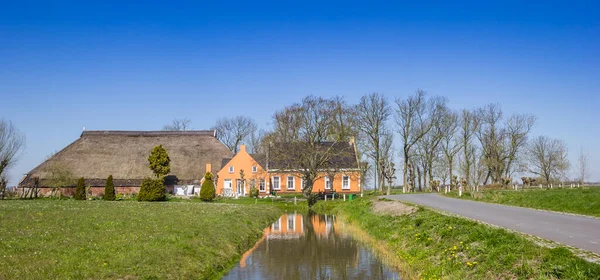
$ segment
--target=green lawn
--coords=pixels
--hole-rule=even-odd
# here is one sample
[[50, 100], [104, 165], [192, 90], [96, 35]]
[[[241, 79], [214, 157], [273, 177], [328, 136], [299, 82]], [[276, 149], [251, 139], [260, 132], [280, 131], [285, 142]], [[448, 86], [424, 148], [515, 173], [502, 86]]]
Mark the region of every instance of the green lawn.
[[[306, 199], [297, 198], [295, 205], [294, 202], [294, 198], [258, 198], [258, 199], [247, 197], [241, 197], [237, 198], [216, 198], [215, 203], [231, 204], [240, 205], [262, 205], [273, 206], [278, 208], [283, 211], [308, 211], [308, 205]], [[192, 199], [191, 202], [198, 201], [197, 199]]]
[[[466, 193], [460, 198], [473, 200], [525, 207], [578, 214], [600, 217], [600, 187], [594, 187], [593, 188], [575, 189], [565, 188], [567, 189], [531, 190], [520, 190], [516, 191], [512, 190], [485, 191], [472, 194]], [[446, 195], [458, 198], [458, 195], [455, 191]]]
[[144, 279], [217, 278], [234, 264], [245, 251], [251, 247], [262, 235], [262, 230], [280, 215], [280, 209], [263, 205], [230, 205], [210, 203], [142, 203], [130, 201], [115, 201], [34, 200], [30, 201], [0, 201], [0, 279], [98, 279], [113, 278]]
[[502, 229], [494, 228], [465, 219], [447, 216], [420, 207], [417, 212], [408, 215], [396, 217], [374, 214], [371, 210], [372, 199], [360, 199], [352, 202], [319, 202], [315, 208], [336, 212], [349, 221], [359, 226], [383, 245], [405, 269], [408, 277], [418, 279], [600, 279], [600, 265], [588, 262], [574, 255], [566, 248], [551, 249], [539, 246], [519, 235]]

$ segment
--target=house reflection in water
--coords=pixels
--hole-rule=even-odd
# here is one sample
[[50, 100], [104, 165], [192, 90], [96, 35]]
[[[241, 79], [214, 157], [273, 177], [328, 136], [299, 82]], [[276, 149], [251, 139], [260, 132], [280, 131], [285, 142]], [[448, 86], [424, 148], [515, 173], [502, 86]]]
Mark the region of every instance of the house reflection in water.
[[262, 238], [255, 245], [242, 256], [239, 266], [231, 270], [223, 279], [385, 279], [398, 279], [398, 273], [395, 273], [386, 266], [374, 255], [370, 249], [353, 239], [352, 235], [346, 232], [346, 226], [333, 216], [310, 214], [305, 215], [293, 213], [283, 215], [269, 227], [264, 230]]

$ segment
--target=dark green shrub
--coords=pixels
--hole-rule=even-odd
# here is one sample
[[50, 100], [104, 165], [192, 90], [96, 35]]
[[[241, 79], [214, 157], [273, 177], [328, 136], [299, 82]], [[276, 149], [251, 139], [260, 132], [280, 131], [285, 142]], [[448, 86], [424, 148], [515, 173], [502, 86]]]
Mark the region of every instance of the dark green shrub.
[[250, 197], [258, 198], [259, 194], [259, 190], [257, 188], [253, 187], [251, 187], [249, 193]]
[[83, 177], [78, 180], [74, 197], [77, 200], [86, 200], [86, 195], [85, 180]]
[[166, 188], [164, 184], [164, 179], [155, 179], [147, 178], [142, 181], [140, 188], [139, 194], [137, 196], [137, 201], [166, 201]]
[[204, 181], [201, 186], [200, 194], [200, 198], [202, 201], [206, 201], [208, 202], [212, 201], [215, 197], [216, 196], [215, 187], [212, 178], [212, 174], [209, 172], [207, 172], [204, 177]]
[[115, 190], [113, 182], [113, 178], [111, 174], [107, 179], [106, 182], [104, 193], [104, 200], [110, 201], [114, 201], [116, 199]]
[[160, 178], [166, 176], [170, 171], [170, 159], [166, 150], [162, 145], [154, 147], [151, 152], [148, 158], [149, 163], [149, 167], [153, 172], [155, 174], [156, 178]]

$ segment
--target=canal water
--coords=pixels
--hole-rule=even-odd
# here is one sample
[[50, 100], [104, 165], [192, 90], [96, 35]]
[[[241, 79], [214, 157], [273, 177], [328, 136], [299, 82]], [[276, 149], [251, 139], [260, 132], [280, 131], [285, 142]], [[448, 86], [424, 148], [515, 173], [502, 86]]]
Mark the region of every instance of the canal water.
[[264, 230], [263, 237], [256, 243], [254, 247], [244, 254], [239, 264], [221, 279], [357, 279], [400, 279], [399, 273], [388, 267], [375, 255], [371, 249], [352, 237], [349, 227], [335, 217], [326, 215], [289, 213], [283, 215], [273, 224]]

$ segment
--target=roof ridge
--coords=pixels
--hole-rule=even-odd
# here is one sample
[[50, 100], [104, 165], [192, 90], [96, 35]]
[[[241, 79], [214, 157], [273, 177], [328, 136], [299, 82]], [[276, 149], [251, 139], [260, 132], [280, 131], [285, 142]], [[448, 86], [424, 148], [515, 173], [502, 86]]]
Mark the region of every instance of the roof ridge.
[[211, 136], [215, 137], [217, 131], [213, 130], [199, 130], [177, 131], [144, 131], [122, 130], [87, 130], [83, 131], [80, 137], [87, 136], [104, 136], [109, 135], [132, 136], [167, 136], [182, 135]]

